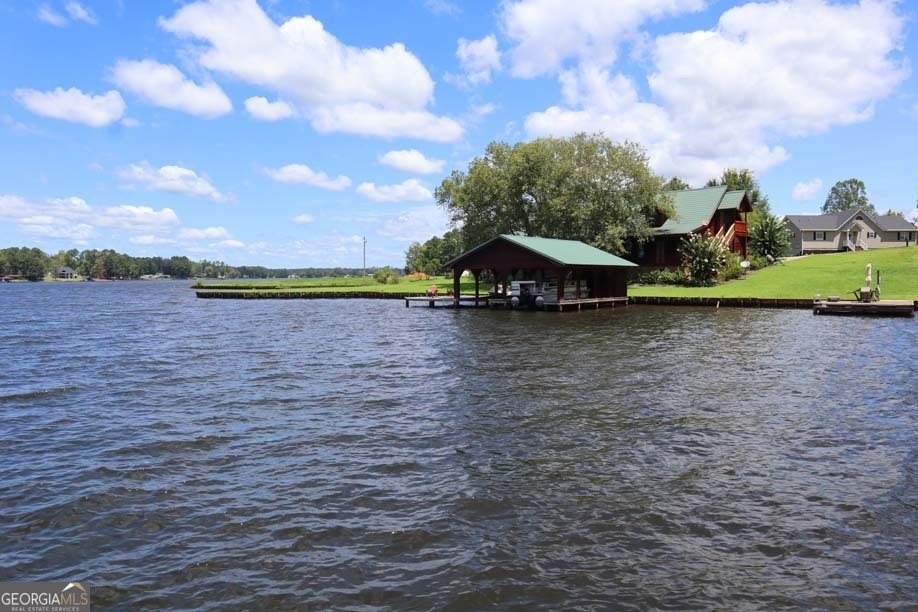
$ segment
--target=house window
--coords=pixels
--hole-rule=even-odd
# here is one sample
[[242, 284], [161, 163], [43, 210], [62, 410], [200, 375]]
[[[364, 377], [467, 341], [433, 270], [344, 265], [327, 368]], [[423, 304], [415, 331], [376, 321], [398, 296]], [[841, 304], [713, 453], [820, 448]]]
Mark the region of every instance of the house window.
[[812, 238], [816, 241], [823, 241], [826, 239], [825, 232], [814, 232], [814, 238]]
[[861, 215], [857, 215], [859, 216], [856, 216], [856, 220], [863, 220], [863, 217]]
[[876, 232], [867, 232], [867, 237], [868, 239], [877, 237]]
[[911, 241], [911, 232], [898, 232], [897, 237], [897, 241]]

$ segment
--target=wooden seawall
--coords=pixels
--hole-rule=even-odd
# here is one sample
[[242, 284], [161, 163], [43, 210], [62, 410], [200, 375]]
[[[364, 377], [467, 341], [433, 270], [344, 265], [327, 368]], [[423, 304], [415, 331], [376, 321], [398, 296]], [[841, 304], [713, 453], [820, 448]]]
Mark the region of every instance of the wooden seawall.
[[918, 310], [918, 300], [884, 300], [866, 303], [848, 301], [830, 302], [825, 301], [815, 302], [811, 299], [761, 298], [724, 298], [702, 297], [670, 297], [630, 296], [631, 303], [639, 304], [707, 307], [770, 308], [797, 309], [812, 309], [815, 314], [840, 314], [886, 316], [914, 316], [914, 312]]
[[630, 296], [631, 303], [638, 304], [714, 307], [763, 308], [803, 309], [813, 309], [813, 299], [762, 298], [728, 298], [706, 297], [665, 297], [643, 296]]
[[[204, 299], [232, 299], [253, 300], [276, 299], [380, 299], [405, 300], [407, 305], [412, 301], [427, 303], [431, 301], [429, 297], [416, 292], [349, 292], [333, 291], [313, 292], [291, 291], [224, 290], [196, 289], [196, 297]], [[763, 298], [672, 297], [640, 296], [631, 296], [626, 300], [633, 304], [673, 306], [687, 306], [717, 308], [747, 308], [814, 309], [813, 299]], [[913, 309], [918, 312], [918, 299], [913, 302]], [[473, 300], [473, 297], [463, 296], [463, 300]], [[433, 300], [443, 301], [445, 296]], [[451, 306], [452, 298], [446, 298]]]
[[224, 290], [196, 290], [196, 297], [207, 299], [339, 299], [396, 299], [403, 300], [410, 297], [423, 297], [423, 295], [416, 292], [348, 292], [333, 291], [325, 292], [279, 291]]

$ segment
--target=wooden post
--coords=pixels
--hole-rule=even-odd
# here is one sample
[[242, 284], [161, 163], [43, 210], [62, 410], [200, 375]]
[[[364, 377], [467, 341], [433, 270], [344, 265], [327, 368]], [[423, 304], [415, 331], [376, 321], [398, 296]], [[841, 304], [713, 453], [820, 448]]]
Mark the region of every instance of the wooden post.
[[581, 297], [581, 283], [579, 274], [578, 273], [576, 280], [576, 297], [579, 301]]
[[458, 308], [460, 300], [460, 278], [463, 271], [457, 267], [453, 268], [454, 277], [453, 281], [454, 303], [454, 307]]
[[563, 301], [565, 290], [567, 272], [564, 268], [559, 268], [557, 272], [557, 276], [558, 280], [557, 285], [557, 299], [559, 304]]
[[475, 281], [475, 307], [477, 308], [479, 305], [479, 282], [481, 271], [480, 269], [478, 270], [473, 270], [473, 273]]

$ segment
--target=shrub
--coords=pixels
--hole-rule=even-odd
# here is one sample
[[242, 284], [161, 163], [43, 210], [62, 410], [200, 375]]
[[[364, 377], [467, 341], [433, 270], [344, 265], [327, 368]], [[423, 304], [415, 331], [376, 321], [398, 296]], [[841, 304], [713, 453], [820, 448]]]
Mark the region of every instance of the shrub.
[[741, 264], [742, 260], [739, 256], [734, 253], [728, 253], [726, 260], [726, 264], [719, 277], [723, 281], [733, 280], [742, 277], [745, 272]]
[[750, 263], [750, 270], [757, 270], [765, 268], [768, 264], [767, 260], [763, 257], [752, 254], [749, 255], [748, 260]]
[[702, 234], [692, 234], [688, 237], [682, 239], [679, 250], [684, 267], [688, 271], [690, 283], [694, 285], [709, 286], [715, 284], [719, 275], [726, 266], [727, 253], [719, 241], [706, 232]]
[[639, 271], [634, 277], [633, 282], [645, 285], [684, 285], [686, 280], [683, 272], [679, 270], [663, 269], [654, 269], [650, 270]]
[[373, 277], [376, 282], [382, 284], [395, 284], [399, 283], [400, 279], [398, 271], [388, 266], [375, 270]]

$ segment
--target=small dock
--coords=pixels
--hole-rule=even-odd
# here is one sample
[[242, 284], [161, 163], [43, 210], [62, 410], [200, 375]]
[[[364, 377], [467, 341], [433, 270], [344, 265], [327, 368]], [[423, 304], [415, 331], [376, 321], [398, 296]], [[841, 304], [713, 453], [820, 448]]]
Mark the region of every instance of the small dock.
[[868, 302], [863, 302], [847, 300], [832, 301], [822, 300], [815, 300], [813, 304], [813, 313], [817, 315], [859, 316], [915, 317], [916, 302], [909, 300], [883, 300]]
[[[404, 298], [406, 308], [415, 305], [425, 305], [431, 308], [438, 307], [446, 307], [450, 308], [455, 307], [455, 300], [454, 296], [409, 296]], [[490, 304], [487, 296], [480, 296], [477, 298], [473, 295], [461, 295], [459, 301], [459, 307], [486, 307]]]

